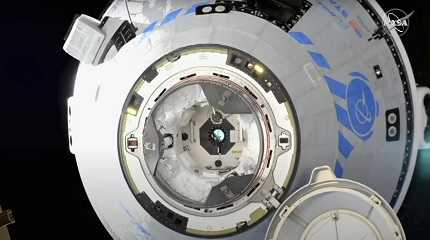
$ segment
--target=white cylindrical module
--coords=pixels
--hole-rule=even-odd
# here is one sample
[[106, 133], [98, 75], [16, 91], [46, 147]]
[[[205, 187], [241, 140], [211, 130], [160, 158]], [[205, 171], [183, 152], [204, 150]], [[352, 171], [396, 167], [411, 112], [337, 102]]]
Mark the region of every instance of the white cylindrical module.
[[[125, 2], [117, 0], [108, 8], [98, 24], [104, 40], [91, 64], [81, 64], [77, 74], [73, 96], [69, 100], [69, 130], [71, 151], [75, 154], [82, 180], [92, 205], [106, 228], [114, 239], [186, 239], [209, 238], [236, 239], [264, 239], [272, 217], [296, 191], [306, 185], [314, 169], [320, 166], [330, 166], [337, 177], [351, 180], [335, 180], [346, 189], [357, 190], [354, 186], [342, 183], [362, 182], [359, 188], [367, 194], [372, 189], [388, 215], [392, 215], [390, 208], [399, 209], [407, 192], [414, 168], [418, 149], [423, 146], [423, 134], [427, 120], [422, 102], [426, 88], [418, 94], [408, 57], [395, 30], [386, 28], [387, 16], [374, 0], [342, 1], [326, 0], [286, 1], [285, 14], [276, 14], [244, 1], [129, 1], [130, 22]], [[345, 224], [358, 223], [364, 231], [375, 233], [375, 239], [385, 238], [378, 225], [352, 209], [335, 210]], [[300, 234], [308, 236], [333, 214], [331, 208], [316, 209], [317, 203], [308, 210], [316, 214]], [[74, 47], [79, 46], [74, 30], [70, 37]], [[85, 26], [85, 22], [78, 19], [79, 26]], [[400, 225], [398, 233], [403, 237]]]

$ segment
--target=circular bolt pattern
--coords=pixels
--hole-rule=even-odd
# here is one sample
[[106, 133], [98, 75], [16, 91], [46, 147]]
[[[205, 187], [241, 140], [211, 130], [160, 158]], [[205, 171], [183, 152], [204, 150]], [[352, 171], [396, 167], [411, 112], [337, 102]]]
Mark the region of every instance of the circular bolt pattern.
[[397, 122], [397, 118], [396, 114], [392, 113], [388, 115], [388, 122], [391, 124], [393, 124]]
[[388, 130], [388, 135], [391, 137], [395, 137], [397, 134], [397, 128], [393, 126], [391, 126]]
[[203, 8], [202, 11], [204, 13], [208, 13], [212, 12], [212, 7], [211, 6], [207, 6]]
[[226, 7], [222, 5], [218, 6], [215, 8], [216, 13], [217, 12], [220, 13], [225, 11], [226, 9]]

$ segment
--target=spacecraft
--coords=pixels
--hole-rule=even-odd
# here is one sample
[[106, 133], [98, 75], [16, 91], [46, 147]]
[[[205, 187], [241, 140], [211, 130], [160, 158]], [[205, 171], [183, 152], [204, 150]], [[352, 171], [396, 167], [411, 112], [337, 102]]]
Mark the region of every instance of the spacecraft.
[[70, 151], [75, 155], [82, 181], [91, 203], [103, 225], [114, 239], [232, 239], [407, 239], [395, 214], [401, 206], [412, 178], [418, 150], [429, 147], [424, 137], [427, 121], [424, 100], [429, 98], [430, 90], [416, 85], [409, 60], [399, 37], [382, 8], [373, 0], [307, 0], [247, 1], [151, 0], [129, 1], [116, 0], [111, 3], [99, 20], [82, 14], [75, 19], [64, 46], [65, 51], [81, 62], [76, 77], [73, 96], [68, 99], [68, 118]]

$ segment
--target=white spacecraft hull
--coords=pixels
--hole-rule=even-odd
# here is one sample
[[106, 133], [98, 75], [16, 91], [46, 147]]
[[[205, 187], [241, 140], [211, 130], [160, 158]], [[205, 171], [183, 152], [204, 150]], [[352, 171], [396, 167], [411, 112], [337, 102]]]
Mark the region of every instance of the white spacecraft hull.
[[[165, 226], [144, 209], [131, 190], [130, 183], [124, 175], [124, 165], [121, 161], [121, 142], [118, 135], [125, 102], [144, 70], [149, 68], [152, 64], [173, 51], [191, 46], [212, 45], [226, 46], [247, 53], [263, 63], [276, 75], [287, 91], [291, 103], [294, 107], [297, 126], [295, 158], [285, 195], [287, 197], [308, 183], [312, 170], [320, 166], [330, 166], [338, 177], [357, 181], [375, 190], [397, 211], [400, 207], [406, 194], [412, 177], [418, 150], [422, 146], [424, 128], [427, 118], [424, 113], [422, 100], [426, 90], [418, 94], [412, 70], [406, 52], [396, 31], [392, 29], [386, 38], [370, 40], [376, 29], [387, 20], [385, 13], [374, 0], [354, 1], [309, 0], [310, 6], [293, 27], [287, 31], [260, 17], [245, 12], [233, 11], [227, 13], [196, 15], [194, 3], [205, 4], [197, 1], [162, 1], [149, 6], [161, 12], [150, 16], [145, 12], [133, 16], [140, 33], [123, 47], [113, 59], [97, 66], [81, 64], [77, 73], [74, 96], [69, 99], [69, 129], [72, 140], [71, 151], [75, 154], [83, 184], [96, 213], [114, 239], [197, 239], [196, 234], [182, 234]], [[246, 231], [219, 237], [223, 239], [264, 239], [274, 212], [270, 212]], [[115, 1], [104, 16], [127, 18], [122, 1]], [[222, 223], [223, 216], [212, 216], [210, 221]], [[138, 12], [140, 4], [132, 3], [131, 11]], [[148, 180], [138, 179], [142, 183], [147, 181], [146, 192], [152, 192]], [[218, 229], [215, 225], [206, 230]]]

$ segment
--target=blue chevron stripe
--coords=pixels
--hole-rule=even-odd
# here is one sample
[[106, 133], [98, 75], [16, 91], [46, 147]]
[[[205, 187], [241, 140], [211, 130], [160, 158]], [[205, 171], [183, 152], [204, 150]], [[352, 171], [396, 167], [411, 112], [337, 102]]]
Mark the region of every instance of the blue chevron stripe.
[[345, 159], [348, 159], [350, 155], [354, 148], [354, 147], [346, 138], [340, 131], [338, 134], [339, 140], [339, 144], [338, 148], [340, 153], [344, 156]]
[[293, 38], [299, 43], [303, 45], [313, 45], [313, 43], [307, 35], [302, 32], [289, 32], [289, 35]]
[[183, 9], [181, 8], [179, 9], [177, 9], [173, 11], [166, 15], [162, 22], [161, 22], [160, 26], [162, 26], [171, 22], [175, 20], [179, 15]]
[[147, 26], [145, 30], [142, 32], [146, 35], [152, 33], [154, 30], [155, 32], [156, 27], [158, 23], [158, 21], [156, 21]]
[[317, 52], [309, 51], [308, 52], [316, 64], [320, 66], [321, 68], [330, 69], [331, 69], [331, 67], [326, 58], [321, 54]]
[[344, 170], [340, 162], [337, 160], [335, 164], [335, 173], [336, 177], [341, 178], [342, 178], [344, 174]]

